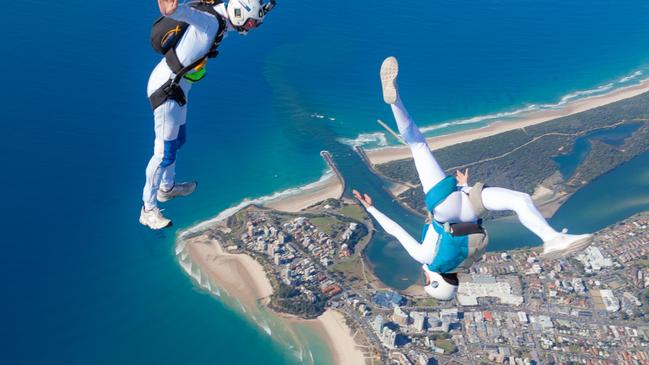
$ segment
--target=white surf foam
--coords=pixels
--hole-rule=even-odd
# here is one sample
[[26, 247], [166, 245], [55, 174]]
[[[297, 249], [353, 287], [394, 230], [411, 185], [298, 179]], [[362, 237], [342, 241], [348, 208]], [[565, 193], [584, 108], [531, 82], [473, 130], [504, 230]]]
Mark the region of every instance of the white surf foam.
[[238, 204], [222, 211], [215, 217], [199, 224], [179, 233], [178, 238], [178, 242], [183, 242], [182, 240], [189, 235], [205, 229], [215, 223], [223, 221], [235, 214], [240, 210], [245, 207], [252, 204], [259, 205], [264, 205], [277, 200], [282, 199], [288, 196], [292, 196], [301, 194], [305, 192], [319, 187], [326, 183], [329, 178], [334, 178], [335, 174], [332, 170], [328, 169], [323, 174], [319, 180], [299, 187], [287, 189], [270, 195], [252, 199], [247, 198]]
[[272, 331], [268, 323], [264, 322], [257, 322], [258, 324], [264, 331], [267, 335], [272, 336]]
[[386, 136], [383, 132], [375, 132], [373, 133], [360, 134], [357, 138], [353, 139], [345, 138], [339, 138], [338, 141], [342, 143], [353, 147], [366, 145], [373, 144], [380, 147], [389, 145]]
[[617, 81], [619, 82], [617, 83], [625, 83], [635, 79], [643, 75], [644, 74], [643, 71], [637, 71], [628, 76], [626, 76]]
[[[427, 133], [439, 130], [446, 130], [454, 127], [475, 124], [480, 127], [491, 123], [513, 119], [532, 112], [547, 110], [552, 110], [564, 107], [568, 104], [588, 99], [631, 87], [647, 81], [648, 79], [639, 79], [644, 73], [644, 71], [638, 70], [613, 82], [598, 86], [594, 88], [572, 92], [561, 97], [557, 103], [539, 104], [530, 104], [515, 110], [477, 116], [469, 118], [449, 121], [432, 125], [428, 125], [421, 127], [422, 133]], [[384, 133], [379, 132], [367, 133], [360, 134], [356, 139], [340, 139], [341, 142], [353, 146], [359, 146], [364, 147], [370, 145], [373, 147], [378, 143], [378, 147], [387, 146], [387, 140]], [[382, 135], [385, 142], [379, 141], [377, 135]]]

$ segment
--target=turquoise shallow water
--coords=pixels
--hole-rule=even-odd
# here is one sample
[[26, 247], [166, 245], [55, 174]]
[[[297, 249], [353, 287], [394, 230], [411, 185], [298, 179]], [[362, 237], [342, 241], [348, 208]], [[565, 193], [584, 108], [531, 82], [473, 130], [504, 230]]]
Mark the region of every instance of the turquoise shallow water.
[[[256, 326], [211, 297], [197, 290], [174, 261], [173, 246], [176, 231], [212, 216], [247, 197], [265, 195], [318, 179], [326, 167], [317, 152], [327, 148], [352, 168], [357, 163], [336, 140], [376, 131], [375, 118], [389, 120], [389, 109], [382, 104], [376, 75], [382, 57], [396, 53], [405, 69], [401, 85], [412, 114], [429, 124], [518, 109], [529, 104], [558, 103], [566, 95], [615, 82], [649, 65], [647, 3], [639, 0], [613, 4], [607, 1], [485, 1], [469, 5], [450, 1], [419, 3], [398, 8], [389, 2], [373, 2], [371, 7], [335, 2], [284, 0], [260, 30], [244, 38], [233, 35], [224, 42], [221, 57], [210, 65], [207, 79], [191, 91], [187, 145], [178, 158], [178, 178], [197, 178], [202, 185], [194, 196], [165, 205], [176, 228], [155, 234], [137, 225], [144, 169], [152, 149], [152, 120], [145, 94], [147, 76], [159, 58], [151, 50], [146, 37], [157, 12], [155, 1], [115, 1], [109, 2], [25, 0], [6, 4], [2, 14], [4, 33], [2, 108], [3, 139], [0, 147], [3, 189], [0, 267], [4, 293], [0, 306], [2, 318], [0, 351], [7, 364], [219, 363], [293, 363], [297, 358]], [[377, 183], [359, 173], [357, 182], [378, 189]], [[312, 117], [316, 112], [336, 120]]]

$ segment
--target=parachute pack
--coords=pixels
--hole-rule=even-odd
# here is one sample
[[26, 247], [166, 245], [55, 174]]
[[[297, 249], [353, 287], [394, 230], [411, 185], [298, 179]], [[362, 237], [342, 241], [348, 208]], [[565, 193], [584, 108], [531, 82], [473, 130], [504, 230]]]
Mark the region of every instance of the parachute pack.
[[[227, 24], [221, 15], [214, 10], [215, 6], [224, 3], [220, 0], [202, 0], [189, 5], [195, 9], [210, 14], [215, 17], [219, 24], [219, 28], [210, 49], [206, 55], [189, 65], [183, 65], [180, 61], [176, 53], [176, 47], [190, 25], [169, 17], [160, 17], [153, 25], [151, 35], [151, 43], [154, 50], [164, 56], [167, 64], [176, 76], [168, 82], [150, 96], [151, 105], [154, 110], [166, 101], [170, 99], [176, 101], [180, 106], [185, 105], [186, 101], [185, 95], [179, 86], [180, 80], [193, 70], [204, 65], [207, 59], [216, 57], [218, 53], [217, 49], [224, 37], [227, 28]], [[198, 81], [203, 77], [202, 74], [196, 78], [192, 78], [190, 81]]]
[[[189, 24], [174, 19], [170, 17], [163, 16], [156, 20], [152, 27], [151, 36], [151, 43], [154, 50], [158, 53], [166, 56], [169, 52], [174, 50], [176, 46], [188, 28]], [[212, 48], [207, 56], [211, 58], [215, 57], [217, 53], [213, 53], [222, 39], [222, 34], [225, 29], [225, 23], [221, 16], [214, 10], [214, 6], [221, 4], [224, 1], [216, 0], [202, 0], [190, 5], [194, 9], [208, 13], [212, 15], [218, 19], [220, 24], [220, 28]]]

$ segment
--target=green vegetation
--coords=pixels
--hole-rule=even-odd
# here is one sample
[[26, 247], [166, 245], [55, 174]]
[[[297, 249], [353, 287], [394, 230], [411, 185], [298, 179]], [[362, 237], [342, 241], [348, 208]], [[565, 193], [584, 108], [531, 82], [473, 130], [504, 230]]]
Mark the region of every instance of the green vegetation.
[[342, 281], [348, 284], [353, 288], [357, 288], [364, 287], [365, 282], [362, 263], [360, 262], [361, 258], [360, 256], [352, 256], [352, 257], [342, 260], [329, 268], [329, 271], [336, 275], [342, 276], [344, 279]]
[[440, 348], [444, 350], [445, 354], [449, 354], [453, 353], [457, 351], [457, 347], [456, 346], [452, 341], [445, 339], [437, 339], [439, 340], [435, 340], [435, 345]]
[[365, 220], [366, 220], [366, 215], [364, 210], [358, 205], [354, 204], [349, 204], [351, 205], [346, 205], [344, 206], [339, 210], [341, 214], [361, 222]]
[[344, 229], [344, 225], [341, 225], [339, 221], [333, 217], [329, 216], [321, 216], [319, 217], [311, 218], [310, 221], [314, 225], [320, 230], [332, 237], [335, 237], [336, 234], [343, 229]]
[[451, 335], [447, 333], [443, 332], [438, 334], [433, 334], [431, 337], [432, 340], [447, 340], [451, 338]]
[[575, 353], [579, 353], [581, 352], [581, 348], [577, 345], [570, 345], [569, 347], [568, 345], [569, 352]]
[[646, 257], [635, 262], [641, 268], [649, 268], [649, 258]]
[[[581, 186], [649, 149], [649, 92], [639, 96], [581, 113], [525, 128], [507, 132], [486, 138], [451, 146], [435, 151], [435, 155], [442, 166], [446, 167], [449, 174], [454, 173], [455, 168], [462, 168], [469, 164], [471, 182], [481, 181], [489, 185], [509, 188], [532, 194], [536, 187], [558, 171], [558, 165], [552, 158], [572, 150], [576, 139], [585, 133], [594, 129], [609, 127], [618, 123], [643, 123], [621, 146], [613, 146], [592, 138], [590, 152], [567, 183], [556, 184], [555, 189], [574, 192]], [[390, 162], [376, 166], [377, 170], [390, 179], [419, 185], [418, 178], [412, 158]], [[423, 192], [417, 187], [400, 194], [399, 199], [414, 209], [425, 213]]]
[[421, 298], [413, 299], [411, 300], [412, 304], [412, 306], [421, 307], [436, 307], [440, 304], [439, 303], [436, 299], [428, 297], [429, 298]]
[[[271, 298], [271, 307], [278, 309], [282, 312], [299, 316], [303, 318], [315, 318], [323, 313], [326, 304], [326, 300], [318, 295], [317, 294], [313, 300], [310, 300], [303, 295], [295, 288], [288, 286], [281, 282], [278, 282], [278, 286]], [[313, 293], [317, 292], [317, 288], [313, 288]]]

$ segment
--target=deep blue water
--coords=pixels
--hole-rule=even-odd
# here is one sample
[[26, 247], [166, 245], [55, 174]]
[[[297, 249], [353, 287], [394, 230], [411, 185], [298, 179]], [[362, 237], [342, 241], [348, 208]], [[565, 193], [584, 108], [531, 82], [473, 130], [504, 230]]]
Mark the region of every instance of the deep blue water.
[[[2, 14], [4, 33], [2, 108], [3, 139], [0, 148], [4, 197], [1, 204], [3, 234], [0, 267], [4, 293], [0, 306], [3, 364], [221, 363], [290, 363], [295, 360], [259, 329], [194, 287], [175, 262], [173, 246], [176, 231], [212, 216], [247, 197], [263, 195], [318, 179], [325, 167], [318, 153], [322, 148], [336, 149], [335, 140], [377, 130], [375, 118], [391, 119], [389, 109], [382, 104], [376, 75], [381, 60], [390, 53], [398, 56], [404, 69], [401, 86], [412, 115], [429, 123], [515, 109], [530, 103], [556, 103], [567, 93], [590, 89], [619, 79], [649, 65], [647, 2], [642, 0], [613, 3], [609, 1], [493, 0], [470, 3], [442, 1], [396, 6], [391, 2], [373, 2], [369, 7], [338, 2], [283, 0], [261, 29], [245, 38], [232, 35], [223, 43], [220, 57], [209, 65], [208, 78], [194, 88], [190, 97], [188, 144], [179, 155], [178, 177], [199, 179], [201, 186], [194, 196], [165, 205], [176, 226], [159, 234], [140, 227], [137, 221], [145, 166], [152, 150], [152, 118], [145, 95], [147, 76], [159, 59], [148, 46], [149, 25], [158, 16], [155, 1], [115, 1], [109, 2], [24, 0], [5, 4]], [[310, 117], [313, 112], [335, 117], [335, 121]]]

